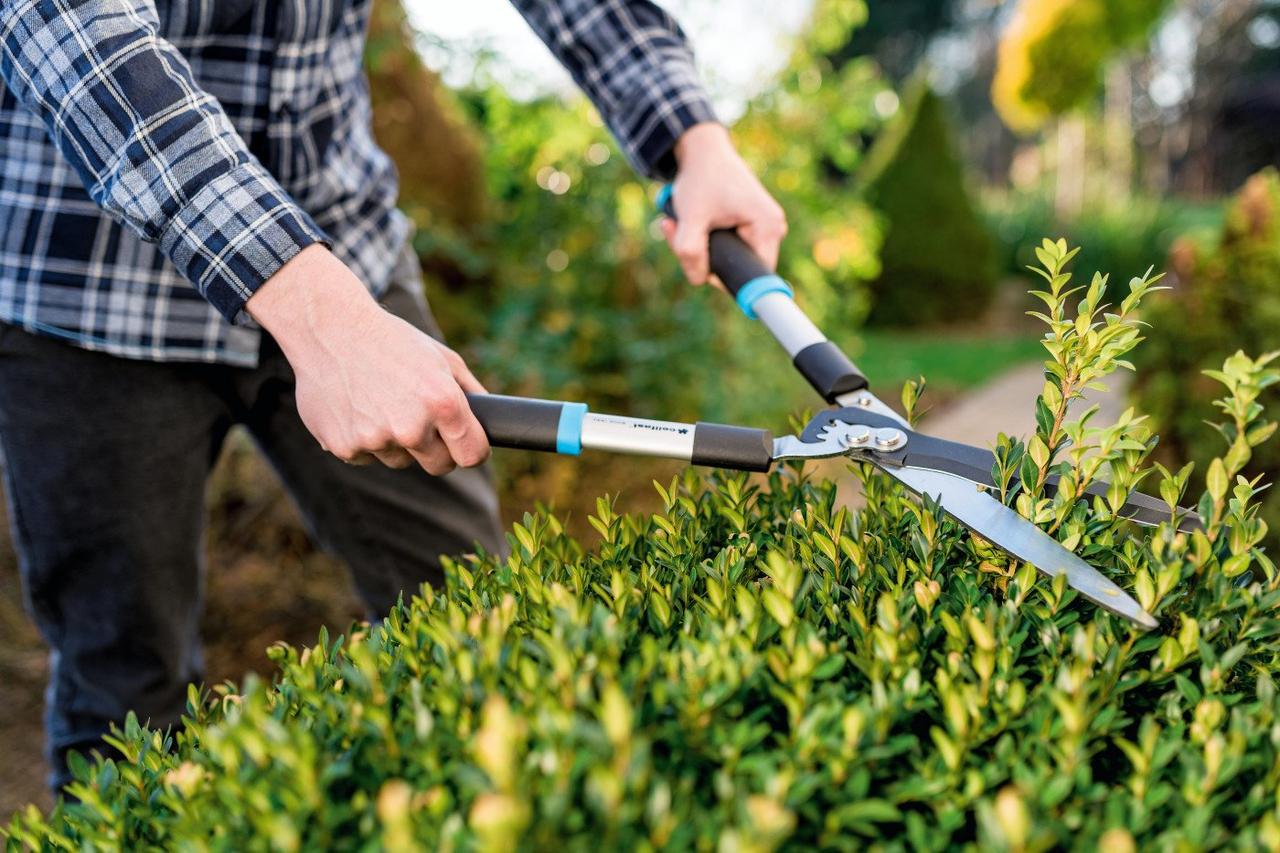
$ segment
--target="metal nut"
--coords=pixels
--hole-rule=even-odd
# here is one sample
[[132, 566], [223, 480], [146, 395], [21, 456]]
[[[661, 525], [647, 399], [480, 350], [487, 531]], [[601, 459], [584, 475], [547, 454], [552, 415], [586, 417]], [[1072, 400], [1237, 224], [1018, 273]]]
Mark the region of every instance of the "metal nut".
[[872, 436], [872, 432], [870, 428], [863, 425], [857, 425], [840, 434], [840, 440], [843, 446], [851, 448], [864, 446], [870, 443]]
[[874, 434], [875, 445], [878, 450], [887, 451], [895, 450], [903, 446], [906, 442], [906, 434], [900, 430], [889, 427], [884, 427], [876, 430]]

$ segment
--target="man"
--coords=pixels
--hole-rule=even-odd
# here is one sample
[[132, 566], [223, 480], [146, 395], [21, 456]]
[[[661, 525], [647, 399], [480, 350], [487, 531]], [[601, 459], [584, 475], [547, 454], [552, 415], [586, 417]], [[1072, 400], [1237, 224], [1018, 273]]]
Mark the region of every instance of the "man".
[[[67, 781], [65, 754], [95, 748], [109, 725], [132, 710], [158, 727], [178, 723], [187, 683], [199, 680], [200, 537], [204, 480], [230, 426], [244, 424], [280, 474], [317, 538], [346, 561], [371, 612], [384, 612], [402, 590], [440, 579], [439, 555], [502, 547], [493, 492], [480, 468], [490, 449], [463, 393], [483, 390], [458, 356], [443, 344], [423, 301], [405, 217], [396, 210], [395, 168], [373, 142], [361, 63], [369, 0], [6, 0], [0, 11], [0, 429], [13, 527], [31, 610], [53, 653], [46, 725], [55, 789]], [[770, 263], [786, 228], [781, 211], [738, 157], [708, 104], [683, 35], [672, 20], [647, 0], [516, 0], [519, 10], [591, 97], [635, 167], [650, 177], [676, 180], [682, 220], [663, 227], [691, 282], [707, 280], [707, 231], [735, 225]]]

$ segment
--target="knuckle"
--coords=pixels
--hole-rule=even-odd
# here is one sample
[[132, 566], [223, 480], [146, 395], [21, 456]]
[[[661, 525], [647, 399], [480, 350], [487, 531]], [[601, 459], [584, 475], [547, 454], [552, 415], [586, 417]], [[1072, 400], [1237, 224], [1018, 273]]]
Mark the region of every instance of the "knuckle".
[[368, 451], [381, 449], [389, 444], [390, 435], [384, 430], [370, 427], [359, 430], [356, 435], [356, 443], [359, 451]]
[[788, 228], [788, 224], [786, 215], [782, 208], [776, 204], [771, 204], [767, 211], [761, 218], [761, 224], [764, 229], [773, 234], [785, 234]]
[[458, 418], [462, 412], [462, 404], [457, 394], [443, 393], [438, 392], [429, 396], [429, 407], [439, 421], [452, 421]]
[[413, 447], [419, 444], [426, 436], [428, 431], [426, 423], [421, 422], [399, 425], [391, 431], [391, 437], [395, 445], [402, 447]]
[[675, 253], [679, 259], [687, 264], [692, 264], [697, 262], [700, 257], [700, 253], [696, 245], [682, 244], [677, 244], [675, 248]]

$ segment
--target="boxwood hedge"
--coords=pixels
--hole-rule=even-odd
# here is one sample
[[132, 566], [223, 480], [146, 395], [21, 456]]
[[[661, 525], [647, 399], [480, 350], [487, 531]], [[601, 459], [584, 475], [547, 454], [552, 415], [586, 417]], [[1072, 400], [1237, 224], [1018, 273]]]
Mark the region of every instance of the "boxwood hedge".
[[[1280, 659], [1280, 581], [1260, 542], [1254, 484], [1235, 476], [1269, 428], [1255, 398], [1277, 376], [1263, 360], [1236, 355], [1215, 375], [1226, 387], [1222, 410], [1230, 450], [1212, 464], [1199, 506], [1207, 523], [1200, 533], [1137, 529], [1111, 513], [1118, 496], [1075, 498], [1095, 476], [1130, 485], [1143, 478], [1154, 441], [1138, 416], [1097, 428], [1066, 410], [1081, 388], [1115, 368], [1138, 339], [1137, 304], [1152, 280], [1135, 278], [1125, 304], [1103, 311], [1101, 278], [1079, 293], [1068, 284], [1065, 245], [1046, 243], [1042, 250], [1049, 356], [1035, 437], [999, 440], [997, 473], [1004, 498], [1132, 591], [1163, 625], [1145, 635], [1034, 573], [861, 466], [867, 505], [857, 511], [837, 505], [834, 485], [795, 465], [761, 479], [689, 473], [659, 488], [666, 509], [649, 516], [619, 514], [603, 499], [593, 520], [601, 542], [588, 552], [547, 512], [529, 515], [511, 531], [511, 557], [476, 556], [452, 565], [445, 589], [424, 588], [379, 623], [305, 649], [276, 647], [277, 678], [191, 692], [190, 717], [182, 733], [153, 732], [131, 719], [113, 739], [124, 758], [76, 762], [75, 803], [17, 814], [6, 828], [9, 848], [244, 849], [857, 849], [1199, 848], [1280, 846], [1280, 704], [1274, 674]], [[1172, 506], [1182, 499], [1188, 472], [1155, 471], [1150, 482]], [[1048, 471], [1064, 476], [1059, 498], [1040, 494]]]

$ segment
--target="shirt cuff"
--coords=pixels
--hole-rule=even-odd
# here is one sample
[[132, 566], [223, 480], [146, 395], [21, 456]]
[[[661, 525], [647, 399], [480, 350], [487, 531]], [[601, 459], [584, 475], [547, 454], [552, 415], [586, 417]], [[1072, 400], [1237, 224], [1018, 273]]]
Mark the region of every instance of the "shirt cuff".
[[644, 165], [649, 176], [662, 181], [671, 181], [675, 176], [678, 166], [674, 154], [675, 144], [681, 135], [693, 125], [719, 121], [708, 101], [699, 99], [672, 106], [670, 115], [655, 127], [652, 132], [640, 140], [637, 150], [637, 156]]
[[243, 305], [263, 283], [305, 247], [317, 243], [330, 244], [326, 235], [259, 163], [243, 163], [211, 180], [173, 218], [161, 238], [159, 245], [176, 267], [221, 314], [233, 323], [244, 325], [250, 322]]
[[678, 137], [695, 124], [719, 121], [691, 61], [666, 64], [655, 73], [648, 75], [645, 87], [648, 96], [625, 99], [624, 103], [632, 105], [619, 118], [615, 131], [632, 163], [640, 173], [657, 180], [670, 181], [675, 175], [677, 165], [673, 150]]

